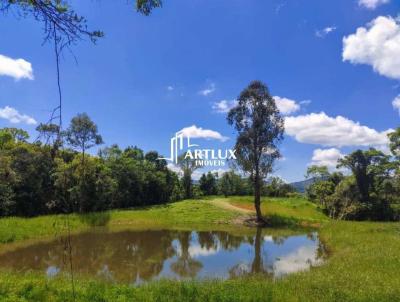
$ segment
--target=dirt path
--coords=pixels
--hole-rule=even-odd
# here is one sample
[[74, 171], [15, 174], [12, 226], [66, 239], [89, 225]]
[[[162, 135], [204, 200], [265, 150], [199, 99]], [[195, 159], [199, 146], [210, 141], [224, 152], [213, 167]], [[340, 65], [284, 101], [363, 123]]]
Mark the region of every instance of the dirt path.
[[214, 200], [210, 201], [210, 203], [224, 209], [238, 212], [246, 214], [254, 214], [254, 211], [252, 210], [241, 208], [233, 205], [226, 201], [222, 199], [216, 199], [218, 200]]

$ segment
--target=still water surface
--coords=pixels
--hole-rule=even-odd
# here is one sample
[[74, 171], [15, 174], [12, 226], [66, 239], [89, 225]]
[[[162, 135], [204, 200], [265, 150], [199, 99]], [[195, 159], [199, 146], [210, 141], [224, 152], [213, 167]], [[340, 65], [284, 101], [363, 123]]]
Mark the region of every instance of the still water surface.
[[[161, 278], [181, 279], [194, 278], [230, 278], [247, 275], [258, 274], [263, 274], [270, 277], [277, 278], [321, 264], [323, 260], [323, 247], [318, 238], [317, 233], [313, 233], [284, 237], [276, 237], [265, 235], [260, 228], [251, 235], [237, 235], [225, 232], [196, 232], [163, 230], [159, 231], [127, 231], [115, 233], [109, 232], [90, 232], [72, 236], [72, 251], [74, 272], [113, 281], [128, 283], [140, 283]], [[52, 242], [39, 243], [9, 252], [0, 255], [0, 267], [17, 271], [39, 271], [51, 278], [63, 272], [68, 272], [69, 265], [63, 243], [58, 239]]]

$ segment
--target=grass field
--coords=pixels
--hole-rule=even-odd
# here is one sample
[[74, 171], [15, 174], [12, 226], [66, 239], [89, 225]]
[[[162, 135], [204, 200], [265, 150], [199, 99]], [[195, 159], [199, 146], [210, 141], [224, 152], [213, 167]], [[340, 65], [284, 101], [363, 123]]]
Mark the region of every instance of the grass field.
[[[312, 204], [301, 198], [277, 199], [263, 199], [262, 206], [263, 212], [280, 224], [279, 228], [267, 232], [287, 232], [282, 224], [287, 224], [289, 231], [296, 225], [318, 225], [320, 237], [328, 249], [329, 258], [325, 264], [310, 271], [293, 274], [284, 279], [275, 281], [260, 277], [223, 281], [214, 280], [206, 281], [187, 281], [177, 282], [165, 280], [154, 282], [136, 287], [118, 284], [111, 284], [93, 280], [81, 279], [76, 283], [76, 301], [244, 301], [400, 301], [400, 223], [353, 222], [331, 221]], [[110, 229], [156, 229], [165, 228], [209, 230], [230, 230], [246, 232], [246, 228], [236, 224], [245, 213], [220, 206], [222, 201], [243, 209], [251, 209], [251, 198], [247, 197], [222, 198], [217, 197], [204, 200], [188, 200], [168, 205], [128, 211], [113, 211], [109, 213], [85, 216], [71, 215], [68, 220], [74, 233], [97, 224], [107, 224]], [[47, 279], [40, 275], [3, 272], [0, 275], [0, 301], [73, 301], [69, 279], [63, 278]], [[55, 232], [53, 223], [60, 232], [64, 230], [65, 216], [46, 216], [32, 219], [10, 218], [0, 220], [0, 252], [16, 246], [40, 239], [54, 238]]]

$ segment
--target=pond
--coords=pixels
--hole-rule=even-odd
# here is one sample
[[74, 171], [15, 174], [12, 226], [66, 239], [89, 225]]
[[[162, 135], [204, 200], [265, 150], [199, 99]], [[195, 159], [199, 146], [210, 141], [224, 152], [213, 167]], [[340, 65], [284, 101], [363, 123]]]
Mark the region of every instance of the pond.
[[[255, 274], [261, 274], [274, 278], [279, 278], [291, 273], [308, 269], [312, 266], [320, 265], [323, 261], [324, 249], [316, 232], [300, 235], [287, 236], [283, 237], [266, 235], [264, 230], [254, 230], [254, 235], [240, 235], [219, 231], [181, 231], [163, 230], [157, 231], [89, 232], [71, 236], [73, 265], [74, 273], [105, 279], [112, 281], [136, 284], [161, 278], [179, 279], [204, 278], [217, 278], [224, 279]], [[68, 253], [65, 248], [64, 240], [56, 240], [51, 242], [39, 243], [17, 249], [11, 252], [0, 254], [0, 267], [20, 272], [33, 271], [38, 271], [50, 277], [69, 271]]]

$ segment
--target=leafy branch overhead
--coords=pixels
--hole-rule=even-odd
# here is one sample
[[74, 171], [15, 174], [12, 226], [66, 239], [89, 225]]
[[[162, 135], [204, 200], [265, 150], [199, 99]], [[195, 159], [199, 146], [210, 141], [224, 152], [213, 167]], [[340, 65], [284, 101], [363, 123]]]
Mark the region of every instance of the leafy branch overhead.
[[[59, 38], [63, 45], [70, 45], [75, 43], [80, 40], [88, 39], [94, 43], [105, 34], [100, 30], [92, 30], [88, 27], [86, 18], [78, 14], [72, 7], [69, 1], [55, 0], [0, 0], [0, 12], [6, 13], [11, 11], [21, 17], [32, 17], [36, 20], [44, 24], [44, 41], [46, 42]], [[161, 0], [136, 0], [135, 5], [137, 12], [147, 16], [155, 8], [161, 7], [162, 3]]]

